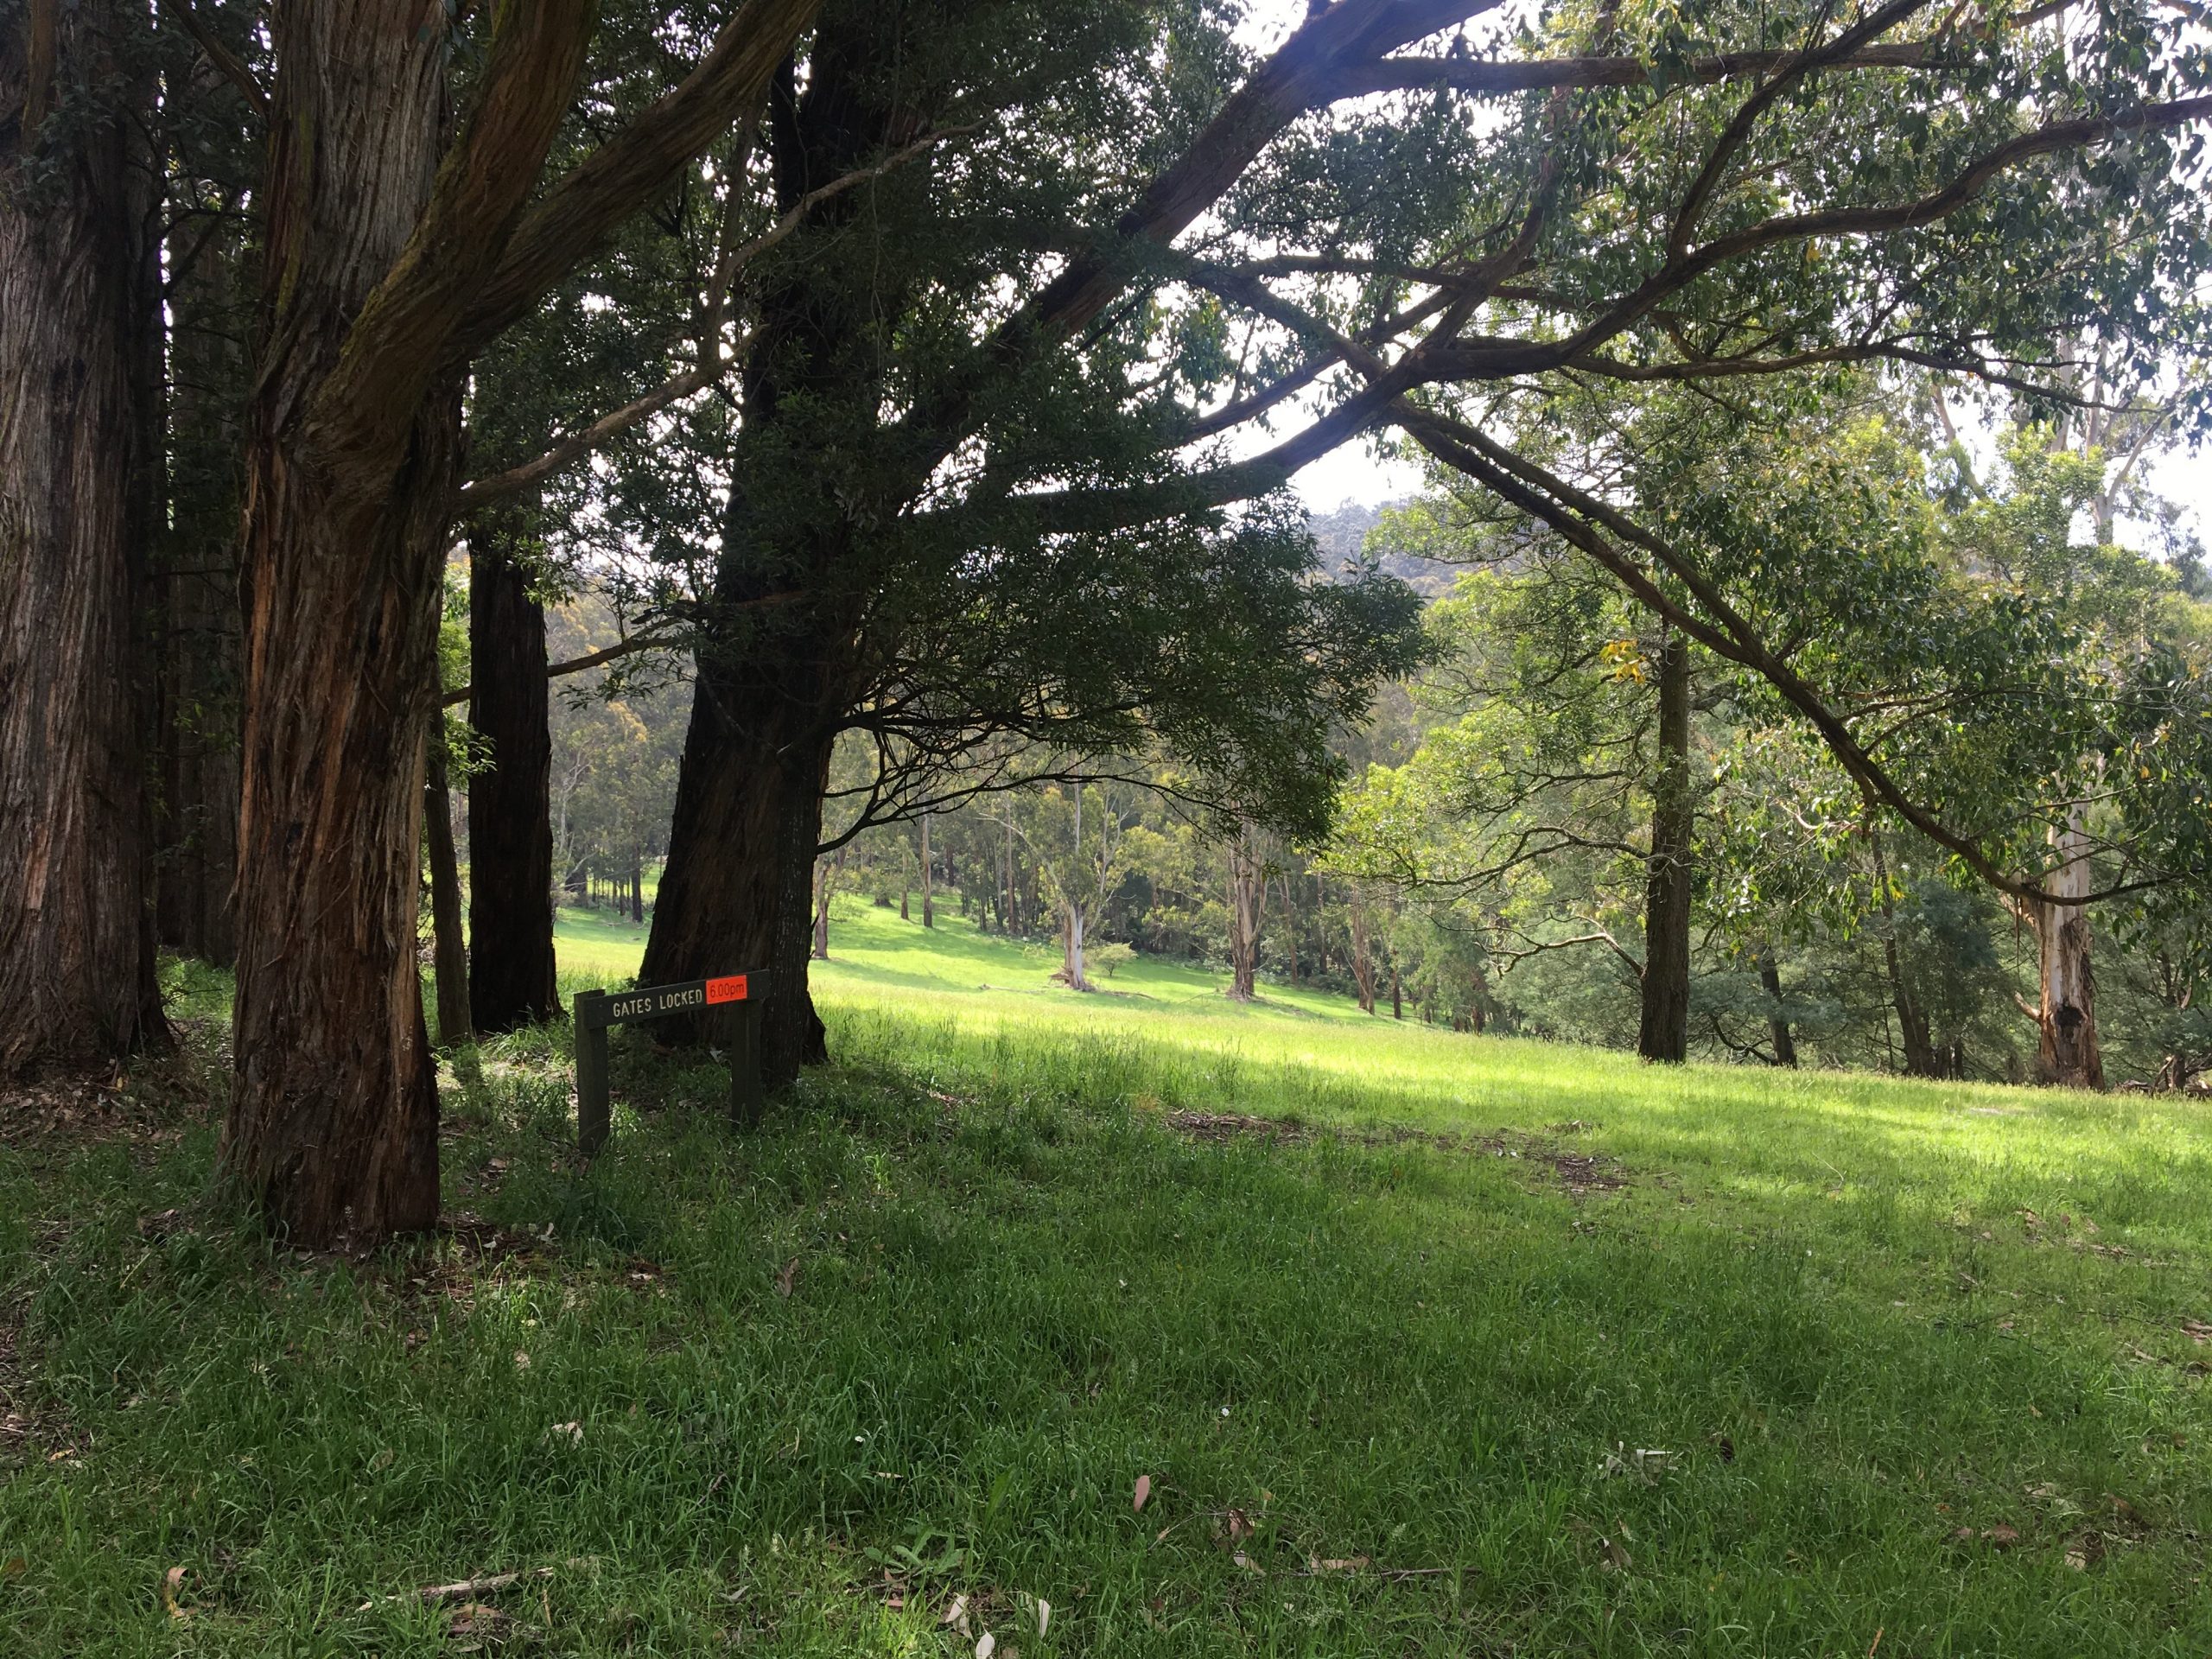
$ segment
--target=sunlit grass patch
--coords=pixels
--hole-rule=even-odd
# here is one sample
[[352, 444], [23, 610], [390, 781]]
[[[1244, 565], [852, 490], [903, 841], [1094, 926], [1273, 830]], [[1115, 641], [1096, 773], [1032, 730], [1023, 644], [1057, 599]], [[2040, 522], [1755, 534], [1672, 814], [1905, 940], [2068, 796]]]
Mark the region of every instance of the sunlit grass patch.
[[[970, 1654], [983, 1634], [1022, 1654], [1862, 1654], [2147, 1655], [2200, 1656], [2212, 1643], [2202, 1554], [2212, 1517], [2206, 1122], [2179, 1104], [1713, 1067], [1653, 1070], [1619, 1056], [1230, 1004], [1209, 992], [1115, 999], [1013, 982], [1019, 946], [907, 944], [894, 918], [844, 925], [818, 982], [837, 1058], [742, 1141], [722, 1123], [718, 1068], [632, 1043], [617, 1053], [617, 1136], [588, 1168], [573, 1156], [563, 1031], [490, 1039], [447, 1100], [448, 1236], [364, 1262], [298, 1259], [209, 1205], [215, 1119], [179, 1113], [181, 1139], [0, 1153], [0, 1375], [13, 1425], [0, 1440], [0, 1614], [22, 1651], [73, 1655], [483, 1651]], [[425, 1606], [412, 1591], [514, 1573], [525, 1577]], [[962, 989], [984, 947], [1006, 992]]]

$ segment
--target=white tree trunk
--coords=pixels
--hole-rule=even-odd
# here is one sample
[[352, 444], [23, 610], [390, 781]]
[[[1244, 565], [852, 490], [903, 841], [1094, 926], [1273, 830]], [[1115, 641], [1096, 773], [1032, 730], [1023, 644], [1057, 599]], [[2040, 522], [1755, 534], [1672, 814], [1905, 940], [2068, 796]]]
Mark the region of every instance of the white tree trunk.
[[[2102, 1089], [2104, 1082], [2095, 1011], [2089, 921], [2084, 904], [2036, 901], [2031, 906], [2038, 941], [2040, 990], [2038, 1074], [2044, 1081], [2069, 1087]], [[2062, 861], [2044, 883], [2056, 898], [2079, 898], [2091, 891], [2092, 875], [2082, 807], [2075, 806], [2064, 830], [2052, 832], [2051, 843]]]

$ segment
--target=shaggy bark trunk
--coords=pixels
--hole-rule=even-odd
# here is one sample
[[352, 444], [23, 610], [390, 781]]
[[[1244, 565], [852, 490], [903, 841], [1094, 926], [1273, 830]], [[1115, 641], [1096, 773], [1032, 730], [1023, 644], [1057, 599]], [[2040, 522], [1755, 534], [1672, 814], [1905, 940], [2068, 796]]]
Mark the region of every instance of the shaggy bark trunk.
[[[0, 1077], [113, 1063], [167, 1036], [156, 982], [148, 815], [140, 740], [144, 715], [133, 646], [150, 524], [157, 279], [148, 229], [153, 168], [142, 149], [134, 113], [145, 100], [130, 70], [133, 10], [117, 0], [0, 13], [0, 836], [8, 872], [0, 905]], [[73, 106], [47, 131], [41, 124], [65, 99]], [[83, 88], [120, 94], [86, 107]]]
[[474, 1040], [468, 991], [468, 966], [443, 735], [434, 730], [429, 740], [425, 830], [433, 917], [433, 962], [438, 1014], [438, 1042], [446, 1048]]
[[[2086, 906], [2033, 901], [2030, 906], [2038, 942], [2040, 995], [2037, 1075], [2044, 1082], [2075, 1088], [2102, 1090], [2104, 1084], [2091, 957], [2091, 931]], [[2079, 896], [2091, 891], [2089, 843], [2077, 807], [2064, 830], [2052, 834], [2052, 845], [2062, 863], [2046, 880], [2046, 889], [2058, 896]]]
[[310, 1249], [431, 1227], [439, 1201], [435, 1074], [414, 956], [425, 741], [435, 692], [440, 565], [459, 439], [459, 378], [444, 375], [372, 452], [334, 454], [315, 428], [317, 394], [338, 377], [348, 326], [397, 258], [429, 196], [445, 109], [442, 47], [374, 7], [315, 18], [304, 5], [288, 9], [278, 39], [291, 51], [279, 80], [268, 198], [270, 334], [248, 421], [245, 563], [248, 674], [243, 772], [235, 1094], [224, 1148], [228, 1168], [275, 1228]]
[[1783, 992], [1777, 961], [1770, 952], [1762, 951], [1758, 961], [1760, 982], [1769, 1004], [1768, 1022], [1777, 1065], [1796, 1068], [1799, 1062], [1789, 1020], [1783, 1012]]
[[630, 893], [632, 920], [641, 925], [645, 918], [642, 873], [643, 855], [641, 850], [633, 849], [630, 880]]
[[1231, 999], [1249, 1002], [1255, 995], [1257, 959], [1265, 894], [1264, 873], [1253, 830], [1247, 825], [1227, 847], [1229, 943], [1232, 974]]
[[1648, 1061], [1681, 1064], [1687, 1057], [1689, 1007], [1691, 863], [1695, 801], [1689, 776], [1690, 672], [1687, 643], [1670, 629], [1664, 632], [1659, 651], [1657, 748], [1647, 873], [1644, 964], [1642, 977], [1638, 1052]]
[[397, 0], [359, 0], [345, 7], [279, 0], [270, 23], [279, 56], [264, 191], [264, 340], [248, 414], [241, 555], [247, 620], [234, 1094], [223, 1151], [230, 1178], [294, 1243], [319, 1248], [431, 1227], [439, 1203], [435, 1073], [414, 958], [425, 741], [434, 706], [442, 567], [458, 459], [463, 322], [537, 178], [575, 81], [592, 15], [583, 0], [499, 9], [474, 116], [442, 174], [449, 48], [442, 14]]
[[474, 950], [467, 987], [474, 1024], [484, 1032], [507, 1032], [553, 1017], [559, 1012], [553, 938], [550, 700], [543, 612], [513, 550], [526, 525], [526, 508], [496, 507], [478, 514], [469, 531], [470, 572], [471, 724], [486, 743], [490, 764], [469, 776], [470, 929]]

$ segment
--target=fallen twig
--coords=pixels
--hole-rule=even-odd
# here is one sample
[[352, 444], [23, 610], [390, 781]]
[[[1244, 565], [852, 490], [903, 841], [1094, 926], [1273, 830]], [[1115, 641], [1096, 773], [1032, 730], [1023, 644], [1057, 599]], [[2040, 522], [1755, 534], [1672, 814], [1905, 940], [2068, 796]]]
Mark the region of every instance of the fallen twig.
[[[378, 1597], [365, 1601], [357, 1611], [366, 1611], [378, 1606], [411, 1601], [431, 1606], [453, 1599], [496, 1593], [522, 1582], [550, 1579], [556, 1570], [552, 1565], [537, 1568], [499, 1573]], [[591, 1566], [593, 1558], [572, 1558], [565, 1564], [571, 1567]]]

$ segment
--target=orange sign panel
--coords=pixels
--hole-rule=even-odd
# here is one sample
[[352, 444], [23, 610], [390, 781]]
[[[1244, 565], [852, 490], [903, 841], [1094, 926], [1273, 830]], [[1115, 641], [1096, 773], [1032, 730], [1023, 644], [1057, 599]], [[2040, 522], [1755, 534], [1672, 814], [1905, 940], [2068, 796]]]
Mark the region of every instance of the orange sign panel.
[[747, 976], [739, 975], [708, 979], [705, 983], [705, 1001], [710, 1005], [744, 1001], [748, 999]]

